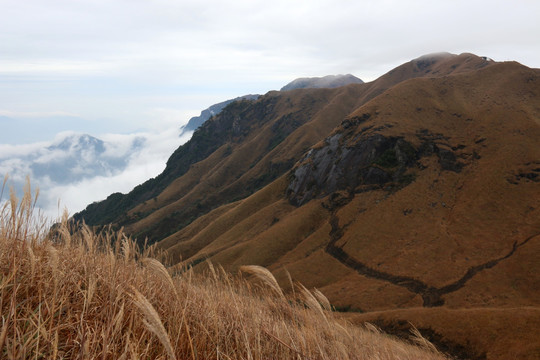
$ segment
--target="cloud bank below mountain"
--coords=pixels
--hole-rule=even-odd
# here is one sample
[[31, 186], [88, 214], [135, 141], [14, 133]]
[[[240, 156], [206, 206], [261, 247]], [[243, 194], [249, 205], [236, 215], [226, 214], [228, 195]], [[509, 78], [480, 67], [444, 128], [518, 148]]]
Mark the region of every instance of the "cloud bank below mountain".
[[[167, 159], [173, 151], [191, 137], [192, 132], [186, 133], [179, 137], [179, 131], [176, 127], [168, 130], [154, 133], [145, 132], [130, 134], [105, 134], [98, 137], [72, 132], [58, 133], [52, 142], [42, 142], [20, 145], [0, 145], [0, 174], [8, 176], [7, 186], [12, 187], [17, 195], [21, 196], [26, 178], [30, 179], [32, 188], [40, 190], [37, 206], [45, 216], [54, 219], [60, 216], [65, 208], [71, 214], [84, 208], [90, 203], [103, 199], [113, 192], [127, 192], [140, 183], [159, 174], [164, 169]], [[5, 190], [2, 201], [8, 196]]]

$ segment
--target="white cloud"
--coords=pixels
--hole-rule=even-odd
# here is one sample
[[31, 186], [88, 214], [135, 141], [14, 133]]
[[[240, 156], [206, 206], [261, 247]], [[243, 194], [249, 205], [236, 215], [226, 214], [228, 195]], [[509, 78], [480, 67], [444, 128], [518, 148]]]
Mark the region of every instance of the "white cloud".
[[50, 145], [50, 142], [39, 142], [35, 143], [15, 145], [5, 144], [0, 144], [0, 159], [18, 158], [26, 156], [39, 150], [46, 146]]
[[0, 161], [0, 175], [4, 178], [7, 174], [10, 180], [15, 182], [24, 183], [26, 177], [30, 175], [31, 171], [28, 163], [19, 158], [8, 158], [8, 159]]
[[49, 163], [53, 161], [58, 162], [60, 162], [64, 160], [71, 155], [69, 152], [58, 150], [40, 149], [38, 153], [37, 152], [37, 157], [32, 160], [32, 162], [38, 164], [42, 164]]
[[127, 135], [108, 134], [102, 138], [111, 141], [115, 139], [127, 143], [136, 138], [145, 137], [144, 147], [132, 155], [126, 168], [121, 172], [107, 176], [100, 176], [90, 177], [72, 184], [64, 185], [59, 185], [51, 183], [43, 183], [46, 187], [45, 191], [41, 191], [41, 199], [39, 203], [47, 216], [54, 217], [58, 215], [58, 203], [61, 203], [60, 214], [66, 207], [71, 215], [82, 210], [90, 203], [104, 199], [109, 195], [115, 192], [121, 192], [126, 193], [145, 181], [160, 174], [164, 170], [166, 161], [175, 149], [189, 139], [192, 134], [185, 134], [182, 138], [178, 137], [178, 129], [171, 129], [163, 132]]
[[101, 155], [104, 157], [119, 158], [123, 158], [129, 155], [129, 152], [133, 150], [134, 144], [138, 148], [145, 146], [147, 141], [146, 137], [142, 134], [107, 134], [103, 135], [100, 135], [99, 138], [105, 141], [105, 152]]
[[16, 58], [11, 64], [20, 64], [21, 57], [28, 60], [27, 65], [45, 66], [45, 70], [64, 70], [68, 73], [78, 70], [108, 69], [117, 73], [128, 72], [135, 77], [169, 72], [168, 80], [183, 81], [180, 75], [204, 78], [204, 71], [216, 72], [238, 68], [242, 70], [272, 68], [276, 73], [281, 66], [293, 76], [303, 67], [289, 65], [298, 61], [309, 66], [333, 67], [345, 58], [359, 61], [357, 67], [363, 67], [361, 61], [373, 53], [379, 54], [391, 50], [399, 57], [403, 56], [401, 47], [412, 47], [413, 57], [419, 56], [424, 44], [434, 51], [433, 45], [462, 45], [499, 44], [506, 39], [519, 39], [531, 48], [539, 27], [535, 18], [540, 6], [534, 1], [515, 1], [511, 7], [504, 1], [361, 1], [249, 1], [224, 2], [220, 1], [143, 1], [139, 2], [115, 1], [74, 1], [24, 1], [9, 1], [3, 20], [5, 31], [4, 39], [9, 54]]
[[[0, 175], [9, 175], [9, 186], [13, 186], [20, 196], [27, 176], [30, 176], [33, 187], [41, 189], [37, 206], [50, 218], [56, 218], [66, 207], [72, 214], [83, 209], [92, 202], [104, 199], [113, 192], [127, 192], [150, 178], [158, 175], [164, 170], [166, 162], [175, 149], [184, 143], [191, 137], [191, 132], [179, 137], [179, 128], [175, 126], [162, 131], [128, 134], [105, 134], [99, 137], [104, 141], [105, 151], [100, 156], [90, 148], [84, 148], [79, 144], [80, 134], [69, 131], [58, 134], [53, 141], [22, 145], [0, 145]], [[111, 169], [108, 163], [112, 159], [117, 159], [123, 164]], [[46, 169], [52, 167], [52, 171], [64, 171], [63, 175], [55, 172], [48, 174]], [[43, 165], [39, 174], [32, 171], [38, 165]], [[56, 147], [69, 141], [69, 147]], [[68, 183], [63, 180], [75, 179]], [[102, 163], [103, 167], [95, 168]]]
[[[162, 127], [171, 129], [175, 128], [179, 128], [186, 124], [191, 117], [195, 116], [203, 110], [202, 108], [197, 110], [184, 110], [173, 108], [154, 108], [156, 109], [151, 109], [146, 113], [151, 117], [155, 119]], [[214, 104], [213, 103], [206, 106], [207, 107]]]
[[8, 61], [0, 61], [0, 74], [5, 75], [31, 75], [35, 74], [39, 75], [50, 74], [77, 75], [75, 76], [87, 75], [98, 75], [106, 71], [116, 70], [110, 63], [106, 63], [83, 61], [40, 60], [35, 61], [22, 62]]

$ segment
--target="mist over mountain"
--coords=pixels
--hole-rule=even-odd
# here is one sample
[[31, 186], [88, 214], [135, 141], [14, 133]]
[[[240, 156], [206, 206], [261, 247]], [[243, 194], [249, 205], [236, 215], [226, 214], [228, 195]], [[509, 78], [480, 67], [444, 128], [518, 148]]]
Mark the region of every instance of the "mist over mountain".
[[5, 150], [0, 155], [0, 166], [4, 173], [9, 173], [11, 178], [16, 181], [20, 181], [27, 176], [37, 180], [45, 178], [56, 183], [64, 184], [95, 176], [112, 174], [123, 170], [131, 153], [140, 150], [144, 143], [144, 138], [135, 138], [122, 152], [114, 151], [113, 145], [89, 135], [71, 133], [65, 135], [61, 135], [49, 145], [39, 143], [27, 148], [4, 146]]
[[283, 87], [282, 87], [280, 91], [284, 91], [296, 89], [315, 88], [334, 88], [343, 86], [351, 84], [361, 84], [364, 82], [362, 80], [350, 74], [343, 75], [328, 75], [323, 77], [319, 77], [299, 78], [294, 80]]
[[166, 158], [171, 151], [189, 137], [192, 133], [188, 133], [179, 139], [176, 131], [157, 134], [141, 133], [126, 135], [106, 134], [103, 139], [86, 134], [67, 132], [58, 134], [53, 141], [16, 145], [0, 145], [0, 174], [8, 176], [4, 197], [8, 194], [11, 187], [20, 198], [28, 177], [34, 189], [39, 188], [41, 194], [38, 198], [37, 206], [49, 217], [55, 218], [64, 206], [73, 211], [79, 210], [90, 201], [95, 201], [105, 197], [112, 191], [127, 191], [139, 182], [163, 169]]
[[89, 177], [102, 176], [109, 176], [124, 170], [128, 164], [130, 156], [144, 147], [145, 137], [135, 137], [123, 151], [118, 151], [116, 144], [108, 143], [87, 134], [72, 134], [53, 144], [28, 155], [23, 160], [29, 162], [32, 177], [37, 179], [48, 178], [54, 183], [63, 184], [72, 183]]

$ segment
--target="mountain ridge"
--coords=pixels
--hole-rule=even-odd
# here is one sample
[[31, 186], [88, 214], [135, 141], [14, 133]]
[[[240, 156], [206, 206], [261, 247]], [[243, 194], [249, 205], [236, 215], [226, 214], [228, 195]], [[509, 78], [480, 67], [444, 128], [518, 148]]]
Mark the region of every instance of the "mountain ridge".
[[181, 135], [185, 133], [190, 131], [194, 131], [202, 125], [206, 121], [211, 117], [218, 114], [228, 105], [233, 102], [243, 100], [255, 100], [262, 95], [254, 94], [249, 94], [247, 95], [241, 96], [218, 103], [215, 104], [202, 111], [200, 115], [190, 118], [187, 124], [181, 127]]
[[[97, 225], [115, 221], [116, 217], [135, 207], [136, 205], [154, 198], [177, 177], [185, 173], [191, 164], [204, 159], [222, 143], [220, 129], [212, 130], [213, 127], [220, 127], [220, 113], [215, 124], [200, 129], [194, 133], [192, 140], [179, 148], [172, 154], [163, 173], [145, 183], [138, 186], [127, 195], [117, 194], [107, 202], [99, 202], [91, 205], [86, 209], [74, 215], [75, 220], [85, 219], [90, 225]], [[348, 100], [348, 106], [356, 106], [369, 100], [396, 83], [403, 81], [404, 73], [411, 73], [411, 76], [428, 76], [430, 72], [420, 73], [416, 71], [416, 59], [395, 69], [399, 72], [398, 78], [393, 74], [394, 70], [369, 83], [352, 85], [344, 88], [326, 89], [297, 89], [293, 95], [287, 93], [270, 92], [254, 103], [264, 100], [266, 109], [257, 111], [261, 114], [274, 110], [272, 102], [281, 99], [282, 110], [289, 108], [289, 112], [286, 116], [292, 116], [293, 106], [298, 106], [288, 102], [296, 97], [304, 97], [315, 96], [321, 99], [336, 91], [342, 94], [349, 92], [346, 96], [356, 98], [356, 104]], [[449, 68], [452, 64], [444, 65], [452, 61], [467, 62], [462, 68], [468, 69], [486, 65], [486, 61], [468, 54], [450, 56], [450, 61], [446, 58], [442, 61], [435, 59], [431, 61], [431, 65], [438, 65], [442, 68]], [[308, 136], [317, 138], [315, 142], [324, 137], [326, 133], [339, 124], [346, 113], [342, 112], [338, 117], [331, 115], [335, 119], [333, 124], [329, 126], [319, 122], [319, 128], [309, 127]], [[280, 120], [282, 125], [278, 125], [272, 130], [274, 142], [273, 146], [282, 141], [284, 136], [295, 129], [290, 127], [285, 116]], [[302, 150], [313, 144], [314, 140], [305, 139], [290, 145], [296, 149], [298, 159]], [[275, 166], [267, 163], [265, 172], [276, 172]], [[180, 158], [185, 158], [185, 165], [178, 167], [175, 163]], [[261, 179], [256, 187], [260, 188], [263, 184], [267, 184], [269, 180]], [[275, 178], [287, 170], [279, 168], [278, 173], [269, 177]], [[329, 102], [328, 107], [338, 108], [343, 105]], [[151, 237], [151, 233], [142, 233], [137, 229], [135, 234]], [[302, 105], [307, 109], [315, 100], [310, 100]], [[120, 225], [126, 225], [133, 220], [120, 220]], [[150, 209], [141, 209], [140, 214], [146, 214]], [[279, 128], [286, 124], [288, 129]], [[228, 124], [232, 124], [232, 119], [229, 119]], [[223, 117], [229, 116], [227, 111]], [[209, 142], [209, 136], [214, 138]], [[354, 95], [355, 90], [360, 93]], [[292, 160], [282, 159], [286, 162]], [[229, 106], [237, 104], [233, 102]], [[426, 57], [431, 58], [431, 54]], [[299, 144], [303, 144], [299, 149]], [[104, 216], [100, 214], [110, 214]]]
[[[174, 153], [167, 165], [170, 178], [179, 174], [179, 163], [184, 171], [156, 194], [155, 198], [136, 203], [118, 218], [128, 233], [147, 236], [169, 255], [173, 269], [193, 268], [204, 272], [209, 261], [234, 272], [242, 265], [257, 264], [269, 268], [286, 289], [290, 277], [323, 292], [337, 308], [359, 309], [366, 314], [349, 315], [357, 321], [367, 319], [398, 330], [400, 321], [416, 321], [435, 334], [434, 340], [460, 345], [474, 358], [501, 359], [512, 357], [531, 358], [540, 351], [540, 342], [531, 339], [539, 312], [526, 310], [531, 320], [518, 326], [508, 321], [513, 317], [522, 319], [521, 309], [540, 309], [540, 271], [537, 260], [540, 253], [540, 155], [537, 145], [540, 134], [540, 71], [514, 62], [496, 62], [470, 54], [430, 54], [401, 65], [372, 82], [331, 89], [299, 89], [283, 92], [270, 92], [251, 103], [234, 103], [195, 131], [193, 139]], [[467, 323], [468, 333], [462, 333], [460, 321], [473, 311], [482, 331]], [[189, 158], [190, 148], [209, 151], [198, 158]], [[514, 333], [498, 331], [505, 323]], [[436, 314], [448, 319], [443, 327]], [[446, 315], [454, 310], [456, 320]]]

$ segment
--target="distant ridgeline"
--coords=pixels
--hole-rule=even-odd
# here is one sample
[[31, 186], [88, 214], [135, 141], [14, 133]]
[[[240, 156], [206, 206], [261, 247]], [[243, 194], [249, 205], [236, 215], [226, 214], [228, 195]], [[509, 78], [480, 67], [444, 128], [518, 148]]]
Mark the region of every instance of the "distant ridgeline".
[[[129, 210], [139, 203], [154, 198], [177, 177], [183, 175], [191, 165], [203, 159], [225, 143], [226, 136], [232, 129], [232, 113], [238, 109], [249, 108], [251, 103], [260, 98], [261, 95], [249, 94], [215, 104], [202, 111], [200, 116], [192, 117], [186, 125], [181, 128], [182, 133], [197, 130], [190, 141], [176, 150], [167, 162], [167, 166], [163, 173], [134, 188], [131, 192], [125, 195], [120, 193], [111, 194], [106, 200], [90, 204], [86, 209], [74, 215], [74, 219], [80, 220], [84, 219], [87, 224], [100, 225], [111, 223], [122, 224], [125, 220], [118, 220], [126, 215]], [[331, 75], [323, 77], [301, 78], [294, 80], [281, 89], [308, 88], [332, 88], [353, 83], [363, 83], [362, 80], [350, 75]], [[290, 159], [287, 163], [273, 166], [272, 170], [268, 174], [250, 181], [250, 186], [237, 194], [232, 194], [228, 197], [237, 198], [243, 194], [249, 194], [283, 173], [292, 163]], [[272, 138], [272, 146], [276, 145], [283, 140], [286, 133], [292, 131], [295, 124], [286, 124], [283, 118], [281, 129], [273, 129], [278, 132]], [[205, 211], [216, 206], [216, 204], [202, 206], [197, 202], [197, 211], [184, 219], [180, 224], [175, 225], [175, 228], [189, 223]], [[203, 130], [201, 126], [214, 116], [220, 115], [224, 110], [228, 110], [221, 117], [229, 119], [224, 124], [219, 119]], [[168, 226], [160, 226], [163, 232], [171, 232]], [[261, 109], [257, 107], [258, 114], [262, 113]], [[146, 236], [146, 232], [138, 235]], [[155, 242], [154, 237], [149, 240]]]
[[220, 113], [226, 106], [235, 101], [244, 100], [255, 100], [262, 95], [252, 94], [242, 96], [215, 104], [206, 109], [202, 111], [200, 115], [191, 118], [186, 125], [181, 128], [182, 134], [187, 132], [196, 130], [198, 128], [206, 121], [211, 117]]
[[[300, 78], [294, 80], [280, 89], [282, 91], [304, 88], [334, 88], [355, 83], [363, 83], [362, 80], [350, 74], [345, 75], [330, 75], [322, 77]], [[254, 94], [249, 94], [215, 104], [202, 111], [200, 115], [191, 118], [186, 125], [181, 128], [182, 134], [187, 132], [196, 130], [198, 128], [211, 117], [220, 113], [226, 106], [235, 101], [244, 100], [248, 100], [252, 101], [257, 99], [262, 95]]]

